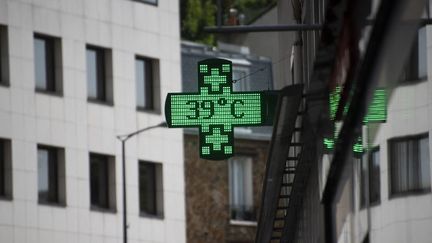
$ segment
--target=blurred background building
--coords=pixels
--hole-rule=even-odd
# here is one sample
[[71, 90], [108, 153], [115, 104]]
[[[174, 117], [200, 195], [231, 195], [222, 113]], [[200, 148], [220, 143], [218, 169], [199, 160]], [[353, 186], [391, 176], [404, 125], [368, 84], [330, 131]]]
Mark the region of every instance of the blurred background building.
[[[301, 84], [304, 90], [299, 106], [294, 108], [281, 104], [274, 133], [283, 132], [281, 126], [287, 128], [285, 135], [293, 139], [281, 157], [280, 150], [269, 150], [267, 168], [282, 163], [285, 173], [276, 177], [267, 169], [264, 189], [256, 242], [430, 242], [432, 237], [430, 229], [432, 225], [431, 162], [431, 144], [429, 137], [432, 122], [431, 83], [430, 14], [429, 1], [383, 1], [291, 1], [292, 19], [301, 24], [323, 24], [319, 31], [291, 32], [295, 41], [292, 66], [283, 70], [291, 73], [295, 84]], [[274, 135], [271, 141], [272, 146], [285, 144]], [[281, 184], [270, 187], [270, 181], [278, 180]], [[280, 43], [280, 50], [288, 48], [284, 43]], [[282, 185], [287, 182], [292, 184], [287, 188]], [[297, 117], [284, 116], [285, 112]], [[288, 128], [297, 126], [300, 131]]]
[[[0, 188], [0, 242], [44, 242], [121, 242], [123, 234], [122, 225], [123, 206], [122, 201], [121, 146], [116, 136], [157, 124], [164, 120], [163, 101], [167, 92], [181, 91], [179, 17], [179, 1], [175, 0], [113, 0], [41, 1], [0, 0], [0, 7]], [[179, 130], [157, 128], [130, 139], [126, 145], [126, 172], [129, 242], [186, 242], [185, 225], [183, 145], [183, 133]]]

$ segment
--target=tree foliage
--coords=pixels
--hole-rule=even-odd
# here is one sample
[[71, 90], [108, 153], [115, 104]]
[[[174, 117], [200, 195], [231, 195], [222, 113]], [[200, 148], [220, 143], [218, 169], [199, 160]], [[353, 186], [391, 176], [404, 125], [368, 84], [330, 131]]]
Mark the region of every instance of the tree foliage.
[[[181, 22], [181, 35], [183, 39], [194, 41], [210, 45], [216, 44], [214, 35], [203, 32], [203, 28], [206, 26], [213, 26], [216, 24], [217, 0], [180, 0]], [[277, 0], [222, 0], [222, 10], [224, 17], [228, 13], [230, 8], [235, 8], [241, 12], [245, 12], [248, 10], [256, 10], [261, 9], [275, 2]]]
[[199, 42], [210, 45], [214, 44], [214, 35], [208, 34], [202, 31], [205, 26], [211, 26], [215, 25], [216, 19], [216, 5], [210, 0], [182, 0], [181, 9], [181, 13], [182, 17], [181, 24], [182, 38]]

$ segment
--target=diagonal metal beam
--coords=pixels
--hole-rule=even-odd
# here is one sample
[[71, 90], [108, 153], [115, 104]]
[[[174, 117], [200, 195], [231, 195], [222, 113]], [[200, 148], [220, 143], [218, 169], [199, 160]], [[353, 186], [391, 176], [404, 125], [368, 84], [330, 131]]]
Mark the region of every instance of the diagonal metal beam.
[[250, 25], [246, 26], [213, 26], [205, 27], [203, 31], [210, 33], [238, 33], [261, 32], [274, 32], [297, 31], [313, 31], [322, 29], [322, 24], [294, 24], [292, 25], [258, 25], [254, 26]]
[[271, 241], [273, 229], [273, 222], [274, 222], [278, 205], [277, 204], [280, 193], [285, 164], [288, 154], [291, 139], [294, 132], [297, 114], [302, 97], [303, 85], [291, 85], [281, 90], [277, 110], [277, 118], [276, 116], [266, 167], [266, 174], [263, 182], [262, 199], [260, 210], [259, 219], [255, 242], [258, 243], [266, 243]]

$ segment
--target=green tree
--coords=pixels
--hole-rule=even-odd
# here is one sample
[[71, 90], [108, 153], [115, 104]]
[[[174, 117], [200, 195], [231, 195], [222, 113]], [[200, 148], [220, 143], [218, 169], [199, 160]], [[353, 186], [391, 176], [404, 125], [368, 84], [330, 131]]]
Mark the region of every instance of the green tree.
[[[215, 45], [215, 36], [212, 34], [206, 33], [202, 30], [206, 26], [212, 26], [216, 25], [217, 0], [180, 0], [181, 22], [181, 35], [183, 39], [194, 41], [210, 45]], [[226, 16], [230, 8], [237, 8], [240, 12], [249, 14], [249, 19], [258, 13], [260, 9], [264, 8], [275, 2], [277, 0], [222, 0], [222, 13]]]
[[206, 26], [211, 26], [215, 25], [216, 19], [215, 17], [216, 13], [216, 5], [210, 0], [181, 0], [181, 17], [182, 15], [181, 26], [182, 38], [189, 40], [195, 41], [210, 45], [213, 45], [215, 41], [214, 35], [203, 32], [203, 28]]

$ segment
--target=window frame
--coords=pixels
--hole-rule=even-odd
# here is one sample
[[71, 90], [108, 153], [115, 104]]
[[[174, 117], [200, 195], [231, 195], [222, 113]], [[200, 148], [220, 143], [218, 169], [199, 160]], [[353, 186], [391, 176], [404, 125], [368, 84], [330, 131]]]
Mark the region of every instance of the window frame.
[[[243, 155], [239, 155], [231, 158], [227, 160], [228, 166], [228, 191], [229, 193], [228, 197], [229, 207], [229, 216], [230, 222], [257, 222], [257, 209], [254, 200], [254, 173], [253, 175], [254, 167], [254, 157], [250, 155], [245, 154]], [[251, 209], [248, 213], [245, 209], [243, 213], [251, 214], [249, 220], [248, 217], [240, 218], [233, 217], [233, 204], [232, 200], [233, 190], [232, 186], [233, 182], [232, 169], [232, 164], [239, 159], [245, 159], [246, 161], [250, 161], [250, 186], [249, 190], [251, 193], [250, 198], [251, 196]], [[244, 191], [246, 188], [241, 189]]]
[[0, 139], [0, 197], [6, 197], [6, 165], [5, 147], [5, 143], [4, 141]]
[[[426, 81], [428, 78], [427, 69], [428, 71], [428, 57], [426, 53], [426, 75], [421, 77], [419, 71], [420, 61], [419, 50], [418, 50], [420, 42], [420, 30], [424, 29], [425, 41], [425, 51], [427, 48], [427, 25], [420, 25], [417, 30], [416, 36], [412, 45], [405, 65], [402, 71], [401, 79], [400, 84], [403, 85], [411, 84]], [[416, 69], [415, 71], [412, 69]], [[414, 64], [411, 63], [416, 63]]]
[[[35, 91], [38, 93], [61, 96], [63, 95], [62, 85], [62, 68], [61, 39], [57, 37], [39, 33], [34, 33], [33, 37], [34, 59]], [[45, 64], [45, 70], [44, 70], [46, 77], [45, 84], [46, 88], [38, 87], [37, 76], [36, 45], [37, 40], [43, 41], [45, 46], [44, 58]]]
[[[114, 106], [114, 100], [113, 70], [112, 55], [112, 49], [91, 44], [87, 44], [85, 49], [86, 67], [86, 75], [87, 101], [91, 103], [103, 105]], [[96, 86], [96, 92], [95, 96], [90, 96], [90, 82], [89, 65], [90, 67], [89, 58], [89, 51], [95, 52], [95, 65], [96, 71], [95, 69], [96, 78], [95, 82]]]
[[[369, 188], [369, 206], [373, 206], [380, 205], [381, 201], [381, 159], [380, 154], [381, 156], [380, 146], [376, 146], [370, 150], [370, 152], [368, 155], [368, 164], [369, 182], [368, 180]], [[372, 169], [373, 167], [373, 163], [372, 159], [374, 153], [378, 153], [379, 163], [378, 177], [374, 177]], [[375, 185], [372, 184], [373, 179], [377, 180], [378, 184], [378, 199], [373, 201], [372, 202], [372, 198], [371, 194], [372, 192], [371, 188]]]
[[2, 166], [2, 173], [1, 178], [3, 178], [2, 181], [2, 187], [0, 195], [0, 200], [8, 200], [8, 201], [13, 199], [13, 184], [12, 186], [13, 181], [12, 176], [13, 178], [12, 167], [12, 141], [9, 139], [4, 138], [0, 138], [0, 166]]
[[[164, 219], [164, 202], [163, 191], [164, 193], [163, 186], [163, 163], [152, 162], [144, 160], [139, 160], [138, 163], [138, 206], [140, 216], [149, 218]], [[153, 200], [154, 207], [153, 212], [149, 212], [142, 208], [142, 198], [149, 196], [147, 195], [141, 195], [141, 188], [143, 181], [142, 182], [141, 166], [151, 166], [153, 171], [153, 189], [152, 187], [153, 195]]]
[[[155, 67], [157, 64], [157, 60], [152, 58], [141, 56], [135, 55], [135, 74], [136, 96], [136, 108], [138, 111], [153, 112], [157, 112], [157, 103], [156, 99], [157, 95], [156, 94], [157, 90], [155, 86], [156, 86], [157, 82], [156, 77], [157, 68]], [[142, 62], [146, 71], [148, 67], [150, 70], [149, 75], [145, 72], [143, 83], [144, 90], [143, 93], [145, 103], [150, 102], [149, 106], [146, 105], [142, 106], [138, 104], [138, 76], [137, 62]]]
[[[99, 153], [90, 152], [89, 155], [89, 197], [90, 209], [91, 211], [106, 212], [116, 213], [116, 205], [115, 174], [115, 162], [113, 156]], [[105, 195], [104, 197], [105, 203], [100, 203], [100, 193], [98, 193], [97, 198], [97, 203], [93, 203], [93, 182], [94, 184], [93, 175], [93, 171], [92, 164], [96, 162], [94, 159], [96, 159], [98, 164], [98, 176], [100, 176], [100, 171], [101, 169], [99, 163], [103, 165], [104, 171], [103, 173], [105, 177], [103, 180], [105, 184]], [[98, 181], [97, 187], [99, 192], [101, 186]]]
[[[61, 157], [62, 148], [47, 145], [39, 144], [37, 146], [37, 153], [39, 153], [39, 150], [44, 150], [48, 152], [48, 159], [47, 164], [48, 172], [47, 177], [48, 175], [48, 195], [46, 198], [42, 198], [40, 194], [39, 188], [40, 186], [38, 181], [38, 204], [42, 205], [59, 206], [66, 206], [66, 202], [65, 195], [66, 195], [65, 186], [61, 184], [61, 170], [64, 170], [64, 165], [61, 165], [61, 160], [60, 155]], [[51, 193], [55, 194], [54, 199], [50, 198]], [[38, 168], [37, 175], [39, 180], [40, 173]], [[55, 184], [55, 188], [53, 189], [50, 186]], [[40, 164], [39, 157], [37, 160], [39, 168], [39, 162]], [[62, 195], [61, 190], [65, 190]], [[54, 172], [55, 176], [52, 176]], [[64, 179], [62, 183], [65, 183]], [[50, 191], [54, 190], [54, 192]]]
[[368, 180], [366, 180], [366, 176], [369, 176], [369, 170], [367, 162], [363, 155], [359, 158], [355, 158], [356, 161], [357, 159], [360, 163], [359, 162], [360, 168], [360, 176], [359, 180], [360, 184], [359, 186], [360, 196], [359, 201], [360, 209], [362, 209], [366, 208], [368, 204], [367, 202], [369, 198], [367, 196], [366, 189], [369, 187]]
[[[87, 45], [86, 48], [86, 61], [87, 83], [87, 97], [89, 101], [105, 103], [107, 102], [106, 81], [105, 49], [103, 48], [91, 45]], [[96, 93], [95, 97], [90, 97], [89, 90], [89, 80], [88, 75], [89, 69], [88, 71], [89, 63], [88, 56], [87, 56], [89, 51], [91, 51], [95, 52], [96, 70]]]
[[[432, 184], [432, 177], [430, 174], [430, 184], [429, 188], [419, 189], [420, 188], [414, 189], [413, 189], [401, 192], [394, 192], [392, 186], [392, 177], [393, 179], [392, 172], [393, 168], [392, 167], [392, 143], [397, 142], [403, 141], [416, 140], [418, 141], [424, 138], [429, 138], [429, 134], [430, 133], [427, 132], [423, 133], [396, 137], [388, 139], [387, 145], [388, 147], [387, 151], [388, 155], [388, 193], [389, 199], [399, 198], [402, 197], [414, 195], [418, 195], [427, 194], [431, 192]], [[429, 157], [430, 155], [430, 150], [429, 152]], [[429, 161], [429, 165], [430, 167], [430, 163]]]
[[8, 31], [8, 27], [4, 25], [0, 25], [0, 86], [7, 87], [11, 86], [10, 85], [9, 68], [9, 48]]

